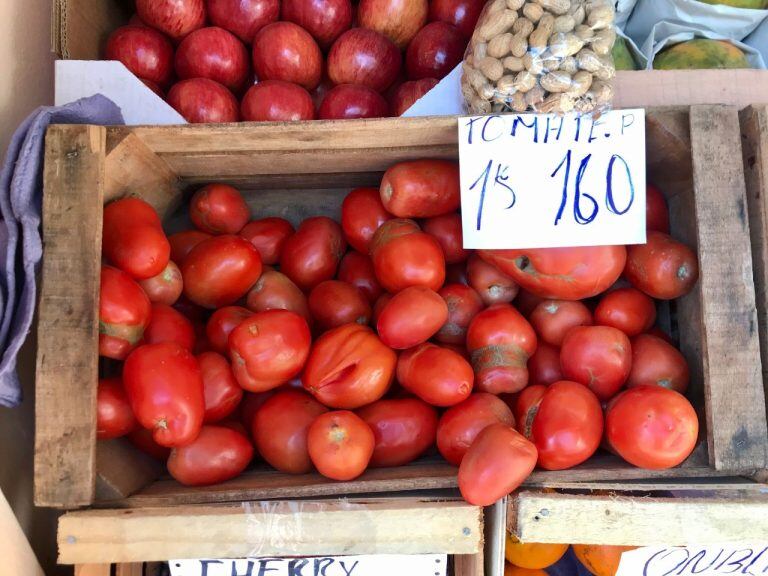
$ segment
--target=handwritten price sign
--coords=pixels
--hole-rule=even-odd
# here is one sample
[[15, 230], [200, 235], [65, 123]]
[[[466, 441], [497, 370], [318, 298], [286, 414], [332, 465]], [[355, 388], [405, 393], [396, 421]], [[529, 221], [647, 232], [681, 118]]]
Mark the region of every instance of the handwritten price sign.
[[609, 111], [597, 119], [582, 115], [510, 114], [459, 118], [459, 133], [464, 248], [527, 248], [645, 243], [645, 118], [644, 109]]
[[625, 552], [622, 556], [616, 576], [719, 576], [723, 575], [746, 576], [761, 576], [768, 573], [768, 545], [764, 544], [742, 545], [670, 547], [648, 547]]

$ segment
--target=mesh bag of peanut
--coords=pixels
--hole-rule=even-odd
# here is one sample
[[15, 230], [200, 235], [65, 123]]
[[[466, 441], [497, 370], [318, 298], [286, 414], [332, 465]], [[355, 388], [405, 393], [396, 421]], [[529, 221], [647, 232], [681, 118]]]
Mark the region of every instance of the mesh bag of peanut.
[[616, 36], [614, 25], [614, 6], [612, 0], [489, 0], [483, 10], [463, 60], [462, 91], [468, 112], [474, 114], [511, 111], [518, 112], [564, 113], [574, 111], [585, 113], [609, 109], [613, 93], [611, 81], [615, 73], [611, 52]]

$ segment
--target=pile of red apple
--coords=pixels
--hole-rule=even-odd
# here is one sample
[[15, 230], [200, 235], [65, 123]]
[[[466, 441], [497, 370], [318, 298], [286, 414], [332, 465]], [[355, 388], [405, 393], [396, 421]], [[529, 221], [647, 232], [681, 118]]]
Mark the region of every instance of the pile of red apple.
[[485, 0], [362, 0], [354, 6], [350, 0], [136, 0], [136, 14], [129, 23], [113, 32], [107, 43], [105, 59], [119, 61], [190, 122], [285, 121], [399, 116], [450, 72], [461, 60]]

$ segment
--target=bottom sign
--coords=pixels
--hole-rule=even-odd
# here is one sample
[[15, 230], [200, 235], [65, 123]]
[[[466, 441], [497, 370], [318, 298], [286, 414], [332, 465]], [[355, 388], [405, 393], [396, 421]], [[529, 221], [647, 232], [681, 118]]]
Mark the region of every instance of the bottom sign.
[[710, 576], [731, 574], [735, 575], [758, 576], [768, 574], [768, 543], [760, 544], [740, 544], [673, 547], [647, 547], [629, 551], [622, 554], [617, 576]]
[[224, 559], [170, 560], [169, 565], [172, 576], [391, 576], [397, 574], [412, 576], [446, 576], [447, 554], [434, 554], [432, 555], [381, 555], [317, 557]]

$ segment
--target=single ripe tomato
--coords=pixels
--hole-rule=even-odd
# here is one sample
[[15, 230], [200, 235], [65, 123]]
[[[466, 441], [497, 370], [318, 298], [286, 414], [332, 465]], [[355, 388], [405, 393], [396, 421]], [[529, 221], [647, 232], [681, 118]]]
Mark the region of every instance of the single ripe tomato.
[[539, 341], [535, 352], [529, 359], [527, 365], [529, 373], [529, 380], [531, 384], [542, 384], [547, 385], [563, 379], [563, 376], [560, 364], [560, 349], [544, 342]]
[[605, 417], [606, 439], [611, 449], [632, 465], [648, 469], [665, 469], [679, 465], [689, 456], [695, 447], [698, 434], [698, 419], [694, 409], [686, 398], [677, 392], [660, 386], [647, 386], [643, 385], [626, 390], [609, 404]]
[[437, 430], [437, 446], [440, 453], [447, 461], [455, 466], [459, 466], [466, 452], [479, 433], [490, 424], [500, 423], [510, 427], [514, 426], [515, 422], [513, 414], [508, 405], [496, 395], [481, 392], [472, 394], [464, 401], [448, 409], [440, 418]]
[[518, 285], [512, 278], [481, 258], [476, 253], [469, 257], [467, 264], [467, 278], [469, 285], [477, 291], [485, 305], [488, 306], [499, 303], [508, 303], [515, 299], [519, 291]]
[[212, 350], [224, 354], [229, 354], [229, 335], [241, 322], [250, 317], [253, 313], [248, 309], [238, 306], [229, 306], [220, 308], [213, 313], [207, 323], [205, 331]]
[[597, 325], [611, 326], [620, 330], [630, 337], [646, 332], [654, 325], [656, 318], [656, 308], [652, 299], [636, 288], [627, 287], [613, 290], [603, 295], [595, 311], [594, 318]]
[[307, 446], [311, 460], [320, 474], [335, 480], [346, 481], [354, 479], [364, 472], [374, 452], [375, 442], [374, 433], [365, 421], [351, 411], [340, 410], [325, 413], [317, 417], [308, 429]]
[[239, 231], [239, 235], [252, 243], [259, 253], [263, 264], [274, 265], [279, 262], [285, 242], [295, 231], [291, 223], [280, 217], [269, 217], [249, 222]]
[[632, 351], [630, 341], [626, 335], [618, 329], [606, 326], [586, 326], [573, 328], [566, 336], [560, 351], [560, 361], [563, 374], [566, 379], [575, 381], [588, 387], [602, 401], [606, 401], [616, 394], [626, 381], [631, 369], [632, 359]]
[[195, 349], [196, 336], [193, 324], [182, 314], [167, 304], [153, 304], [150, 321], [144, 332], [144, 341], [148, 344], [153, 344], [165, 342], [175, 342], [184, 348], [191, 351]]
[[190, 201], [189, 214], [193, 223], [198, 229], [211, 234], [237, 234], [246, 224], [250, 218], [250, 210], [239, 191], [231, 186], [223, 184], [209, 184], [194, 193]]
[[542, 569], [551, 566], [560, 560], [566, 552], [569, 546], [568, 544], [553, 544], [525, 543], [521, 542], [515, 537], [508, 532], [506, 536], [505, 549], [505, 556], [507, 561], [518, 567], [533, 570]]
[[192, 249], [181, 266], [182, 275], [184, 280], [184, 294], [191, 301], [204, 307], [213, 309], [232, 304], [247, 293], [261, 275], [262, 265], [258, 251], [246, 239], [233, 235], [222, 235], [213, 237], [200, 243]]
[[246, 436], [228, 427], [208, 425], [202, 427], [199, 435], [192, 443], [173, 449], [167, 463], [169, 474], [181, 484], [191, 486], [203, 486], [223, 482], [239, 475], [248, 465], [253, 457], [253, 447]]
[[529, 320], [540, 339], [547, 343], [557, 347], [561, 346], [566, 334], [573, 328], [577, 326], [589, 326], [593, 324], [592, 314], [582, 302], [562, 300], [553, 300], [549, 299], [539, 303], [530, 315]]
[[595, 576], [615, 576], [619, 567], [621, 556], [624, 552], [637, 548], [633, 546], [591, 545], [583, 545], [573, 544], [573, 548], [575, 555], [582, 564]]
[[538, 452], [538, 466], [548, 470], [561, 470], [573, 467], [585, 461], [594, 454], [601, 442], [603, 430], [603, 413], [600, 403], [594, 393], [579, 383], [567, 381], [558, 381], [548, 386], [542, 385], [529, 386], [521, 392], [517, 399], [515, 417], [518, 424], [518, 431], [534, 443]]
[[130, 406], [125, 390], [119, 378], [107, 378], [99, 380], [97, 391], [97, 438], [102, 440], [120, 437], [132, 432], [138, 425]]
[[336, 280], [327, 280], [314, 287], [309, 295], [308, 302], [310, 313], [317, 322], [321, 329], [326, 330], [352, 322], [367, 326], [371, 318], [371, 307], [368, 301], [358, 289], [350, 284]]
[[393, 219], [384, 223], [377, 231], [371, 243], [370, 251], [376, 276], [385, 290], [394, 293], [411, 286], [423, 286], [437, 291], [443, 284], [445, 277], [445, 259], [439, 243], [431, 236], [421, 231], [418, 225], [413, 220]]
[[160, 274], [166, 266], [170, 257], [170, 244], [162, 228], [161, 221], [154, 208], [146, 202], [138, 198], [125, 198], [109, 203], [104, 207], [103, 220], [102, 251], [105, 257], [118, 268], [124, 271], [136, 279], [147, 279]]
[[378, 190], [374, 188], [356, 188], [347, 195], [342, 204], [341, 223], [345, 239], [356, 250], [364, 254], [368, 254], [371, 241], [376, 231], [381, 225], [393, 217], [384, 208]]
[[481, 250], [477, 252], [482, 258], [513, 278], [520, 287], [536, 295], [544, 298], [570, 300], [579, 300], [591, 297], [603, 292], [616, 282], [623, 270], [627, 257], [627, 249], [623, 246], [594, 246], [582, 247], [494, 250]]
[[372, 306], [382, 294], [383, 290], [376, 277], [372, 261], [370, 257], [355, 251], [349, 251], [342, 259], [338, 271], [337, 278], [358, 288], [366, 298]]
[[458, 485], [463, 498], [469, 503], [476, 506], [488, 506], [507, 495], [521, 485], [534, 469], [537, 459], [536, 446], [511, 427], [500, 423], [494, 423], [484, 428], [477, 436], [467, 451], [459, 466]]
[[100, 280], [99, 319], [99, 355], [122, 361], [137, 345], [143, 337], [146, 328], [150, 321], [151, 307], [150, 301], [139, 285], [125, 272], [109, 266], [102, 266]]
[[406, 389], [428, 403], [437, 406], [452, 406], [466, 399], [472, 391], [474, 380], [474, 374], [468, 361], [455, 351], [429, 343], [423, 343], [402, 353], [399, 357], [397, 365], [397, 380]]
[[392, 298], [392, 295], [387, 293], [383, 293], [376, 301], [373, 307], [372, 316], [373, 325], [377, 325], [381, 313], [386, 306]]
[[256, 283], [248, 293], [246, 299], [246, 305], [252, 312], [260, 312], [268, 310], [289, 310], [298, 314], [310, 323], [311, 318], [307, 298], [298, 286], [285, 275], [274, 270], [269, 270], [264, 272]]
[[441, 343], [464, 345], [466, 338], [466, 332], [471, 321], [484, 307], [482, 300], [476, 291], [469, 286], [462, 284], [447, 284], [438, 292], [445, 301], [448, 309], [448, 318], [434, 337]]
[[212, 237], [212, 235], [198, 230], [188, 230], [176, 233], [168, 237], [171, 249], [171, 258], [177, 265], [181, 266], [189, 253], [199, 243]]
[[698, 261], [695, 253], [687, 246], [660, 232], [648, 231], [646, 244], [629, 246], [625, 272], [626, 278], [637, 288], [654, 298], [665, 300], [678, 298], [690, 292], [698, 279]]
[[142, 426], [153, 431], [153, 438], [158, 444], [168, 447], [182, 446], [191, 442], [197, 437], [203, 422], [205, 407], [202, 377], [196, 360], [190, 351], [172, 342], [140, 346], [129, 355], [123, 367], [123, 380], [133, 413]]
[[139, 426], [127, 435], [126, 438], [130, 443], [144, 453], [165, 464], [171, 452], [170, 448], [161, 445], [156, 442], [153, 437], [153, 432], [145, 428]]
[[355, 323], [350, 323], [328, 331], [315, 341], [302, 376], [302, 385], [322, 403], [333, 408], [355, 409], [380, 399], [390, 387], [396, 366], [397, 355], [378, 338], [371, 329]]
[[516, 307], [521, 314], [528, 318], [539, 303], [544, 300], [544, 298], [537, 296], [532, 293], [522, 289], [521, 288], [513, 301], [514, 306]]
[[243, 321], [230, 333], [229, 340], [230, 356], [234, 374], [241, 387], [252, 392], [260, 392], [275, 388], [289, 381], [300, 373], [308, 357], [311, 343], [311, 335], [306, 321], [296, 313], [285, 310], [270, 310], [256, 313]]
[[463, 248], [463, 237], [461, 217], [458, 213], [451, 213], [426, 219], [423, 223], [423, 230], [437, 240], [443, 251], [446, 263], [449, 264], [457, 263], [466, 261], [469, 255], [469, 251]]
[[226, 358], [217, 352], [210, 351], [197, 355], [197, 359], [203, 381], [205, 405], [204, 423], [208, 424], [220, 421], [232, 414], [238, 406], [243, 396], [243, 390], [239, 385]]
[[390, 167], [383, 176], [380, 187], [380, 194], [383, 205], [388, 212], [399, 218], [428, 218], [456, 211], [460, 205], [459, 163], [450, 161], [428, 159], [402, 162]]
[[393, 349], [403, 349], [410, 348], [428, 340], [444, 325], [448, 318], [448, 307], [442, 297], [431, 289], [419, 286], [412, 286], [401, 291], [394, 295], [381, 312], [377, 321], [377, 330], [382, 341]]
[[528, 359], [535, 352], [537, 344], [536, 335], [531, 325], [515, 308], [508, 304], [496, 304], [477, 314], [469, 325], [467, 336], [467, 348], [471, 356], [476, 378], [475, 383], [478, 391], [494, 393], [516, 393], [527, 385], [529, 377], [527, 366]]
[[169, 260], [167, 265], [160, 274], [150, 278], [139, 281], [139, 284], [146, 294], [151, 302], [172, 305], [178, 300], [182, 293], [183, 287], [183, 282], [181, 272], [178, 267], [173, 261]]
[[373, 430], [375, 442], [374, 449], [369, 465], [373, 467], [389, 467], [405, 465], [419, 457], [435, 443], [438, 418], [436, 409], [416, 398], [397, 398], [380, 400], [358, 410], [357, 414]]
[[252, 434], [258, 451], [266, 462], [281, 472], [293, 474], [306, 474], [313, 468], [307, 448], [307, 435], [309, 427], [317, 417], [329, 410], [305, 392], [293, 389], [279, 391], [267, 399], [256, 412], [252, 424]]
[[340, 226], [330, 218], [320, 216], [309, 218], [303, 221], [296, 232], [285, 241], [281, 255], [280, 266], [281, 272], [288, 276], [302, 291], [308, 291], [321, 282], [334, 278], [339, 263], [346, 250], [346, 244]]
[[639, 334], [632, 339], [632, 367], [627, 380], [627, 387], [633, 387], [643, 385], [656, 385], [671, 389], [682, 394], [686, 392], [689, 382], [689, 368], [684, 356], [671, 344], [662, 339], [650, 334]]
[[647, 230], [651, 230], [669, 234], [670, 230], [669, 213], [665, 197], [654, 185], [648, 183], [646, 189], [646, 224]]

